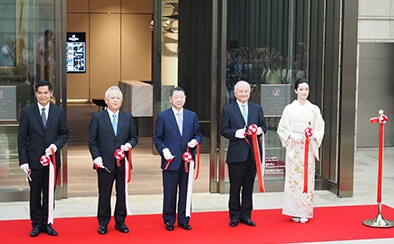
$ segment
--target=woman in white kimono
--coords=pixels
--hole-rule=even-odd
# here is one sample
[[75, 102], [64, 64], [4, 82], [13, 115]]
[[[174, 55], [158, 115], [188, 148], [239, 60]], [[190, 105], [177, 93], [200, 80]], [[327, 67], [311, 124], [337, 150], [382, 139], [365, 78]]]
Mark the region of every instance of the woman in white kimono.
[[[319, 154], [318, 150], [323, 139], [325, 123], [323, 119], [319, 108], [307, 100], [309, 93], [309, 84], [307, 80], [303, 79], [298, 79], [294, 85], [294, 90], [297, 95], [297, 99], [285, 107], [278, 126], [277, 132], [283, 147], [286, 149], [286, 167], [284, 197], [284, 204], [282, 214], [290, 216], [294, 222], [307, 223], [308, 219], [313, 217], [314, 188], [315, 184], [315, 158], [319, 161]], [[305, 131], [308, 127], [312, 129], [312, 133], [307, 137], [310, 138], [308, 154], [308, 175], [307, 180], [308, 184], [306, 193], [303, 193], [304, 185], [304, 166], [305, 144], [306, 140]]]

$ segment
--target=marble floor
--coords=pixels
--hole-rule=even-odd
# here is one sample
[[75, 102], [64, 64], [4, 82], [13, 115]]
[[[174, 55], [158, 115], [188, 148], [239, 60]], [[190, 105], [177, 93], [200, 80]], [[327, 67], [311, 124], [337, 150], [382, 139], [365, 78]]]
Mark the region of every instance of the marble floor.
[[[68, 175], [69, 179], [68, 192], [68, 199], [56, 200], [55, 218], [83, 216], [95, 216], [97, 209], [97, 190], [96, 173], [91, 167], [91, 161], [85, 138], [80, 138], [81, 144], [75, 137], [68, 148]], [[129, 205], [133, 215], [144, 214], [154, 214], [161, 213], [162, 208], [161, 181], [161, 175], [159, 167], [159, 156], [152, 153], [151, 138], [140, 138], [140, 143], [133, 153], [134, 166], [132, 180], [129, 187]], [[355, 151], [354, 190], [353, 198], [340, 198], [328, 191], [320, 190], [315, 192], [315, 206], [334, 206], [349, 205], [376, 204], [378, 148], [360, 148]], [[201, 161], [202, 165], [199, 179], [195, 183], [193, 191], [193, 212], [227, 210], [228, 194], [208, 193], [209, 178], [208, 169], [209, 155], [204, 154]], [[394, 195], [392, 190], [394, 186], [394, 148], [384, 148], [384, 156], [382, 198], [382, 203], [394, 207]], [[19, 201], [17, 202], [0, 202], [0, 220], [29, 219], [29, 201]], [[254, 193], [254, 209], [269, 209], [282, 207], [283, 197], [283, 192], [271, 192], [262, 194]], [[328, 242], [332, 243], [394, 243], [394, 239], [359, 240], [339, 242]], [[394, 216], [384, 216], [388, 219], [394, 220]], [[82, 126], [79, 130], [86, 131], [86, 127]]]

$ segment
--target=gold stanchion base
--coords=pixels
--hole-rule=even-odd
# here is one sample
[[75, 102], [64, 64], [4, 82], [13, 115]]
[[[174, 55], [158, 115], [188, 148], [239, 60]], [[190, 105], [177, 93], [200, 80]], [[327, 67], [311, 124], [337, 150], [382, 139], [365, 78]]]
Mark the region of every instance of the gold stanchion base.
[[379, 213], [376, 218], [371, 220], [367, 220], [363, 221], [363, 224], [370, 227], [387, 228], [394, 227], [394, 221], [387, 220], [383, 218], [383, 216]]

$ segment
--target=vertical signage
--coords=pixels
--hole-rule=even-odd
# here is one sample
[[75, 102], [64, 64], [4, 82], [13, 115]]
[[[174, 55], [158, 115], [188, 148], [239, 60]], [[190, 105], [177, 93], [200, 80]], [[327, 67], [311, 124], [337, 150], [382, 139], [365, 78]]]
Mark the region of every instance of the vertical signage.
[[85, 47], [86, 49], [85, 37], [85, 33], [67, 33], [66, 52], [66, 71], [69, 73], [82, 73], [86, 72]]

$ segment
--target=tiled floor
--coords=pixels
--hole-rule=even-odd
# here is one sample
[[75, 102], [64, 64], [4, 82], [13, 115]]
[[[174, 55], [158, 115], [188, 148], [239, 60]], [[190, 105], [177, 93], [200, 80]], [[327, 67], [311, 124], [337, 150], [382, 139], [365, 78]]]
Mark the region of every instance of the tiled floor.
[[[55, 217], [95, 216], [97, 209], [97, 190], [96, 173], [91, 167], [91, 161], [86, 144], [87, 140], [86, 135], [87, 125], [79, 123], [70, 124], [70, 133], [76, 134], [71, 136], [68, 149], [69, 189], [69, 198], [56, 201]], [[161, 173], [159, 167], [160, 157], [152, 153], [152, 143], [150, 138], [140, 138], [140, 144], [133, 150], [133, 158], [134, 164], [132, 180], [129, 187], [129, 203], [132, 214], [144, 214], [161, 213], [162, 208], [161, 181]], [[315, 191], [315, 206], [332, 206], [347, 205], [376, 204], [378, 148], [373, 148], [358, 149], [355, 153], [354, 194], [352, 198], [340, 198], [328, 191]], [[202, 170], [193, 190], [193, 212], [227, 210], [228, 194], [209, 193], [208, 186], [208, 171], [209, 155], [205, 154], [202, 157]], [[394, 148], [385, 148], [384, 153], [382, 203], [394, 207], [394, 196], [393, 192], [394, 182]], [[0, 220], [15, 219], [29, 219], [28, 201], [21, 202], [0, 202]], [[254, 209], [261, 209], [282, 208], [283, 193], [279, 192], [271, 193], [254, 193]], [[394, 239], [373, 240], [339, 242], [342, 243], [394, 243]], [[92, 113], [97, 111], [97, 107], [84, 108], [86, 113]], [[394, 215], [390, 218], [385, 217], [390, 220], [394, 220]], [[77, 116], [82, 119], [82, 113]]]

